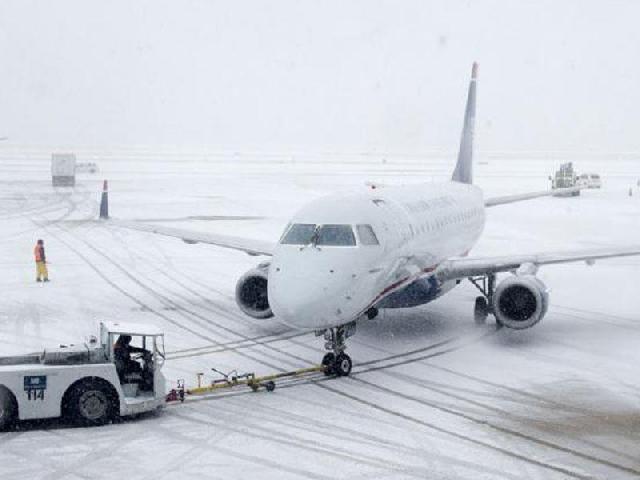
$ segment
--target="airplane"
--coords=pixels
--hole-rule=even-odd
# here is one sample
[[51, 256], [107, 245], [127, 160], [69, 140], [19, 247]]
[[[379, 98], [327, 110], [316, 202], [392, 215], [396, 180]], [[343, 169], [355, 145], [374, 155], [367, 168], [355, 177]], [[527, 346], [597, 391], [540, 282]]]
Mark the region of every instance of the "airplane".
[[[470, 251], [483, 232], [486, 208], [561, 193], [570, 193], [583, 187], [575, 187], [491, 198], [484, 198], [482, 190], [473, 184], [472, 164], [478, 66], [474, 62], [468, 92], [460, 146], [455, 169], [449, 182], [378, 188], [350, 194], [331, 195], [312, 201], [294, 215], [277, 243], [191, 231], [109, 218], [107, 182], [102, 193], [100, 217], [116, 226], [180, 238], [187, 243], [205, 243], [246, 252], [251, 255], [272, 257], [246, 273], [237, 281], [235, 292], [236, 302], [242, 312], [255, 319], [275, 318], [292, 327], [324, 335], [327, 352], [322, 361], [327, 375], [347, 376], [352, 370], [352, 360], [345, 352], [347, 338], [355, 334], [357, 321], [375, 317], [381, 309], [410, 308], [428, 303], [442, 296], [464, 280], [469, 279], [481, 293], [475, 300], [474, 319], [480, 325], [492, 314], [497, 325], [515, 329], [530, 328], [542, 320], [549, 305], [548, 289], [536, 275], [538, 268], [543, 265], [582, 261], [590, 264], [599, 259], [640, 254], [639, 246], [486, 257], [469, 256]], [[497, 283], [497, 273], [512, 272], [510, 276]]]

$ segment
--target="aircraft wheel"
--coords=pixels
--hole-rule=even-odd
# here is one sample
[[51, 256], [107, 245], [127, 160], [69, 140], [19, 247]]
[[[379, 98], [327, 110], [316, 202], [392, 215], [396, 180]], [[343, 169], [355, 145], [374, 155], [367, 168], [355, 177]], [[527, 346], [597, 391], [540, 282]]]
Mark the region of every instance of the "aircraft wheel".
[[275, 382], [271, 381], [267, 381], [269, 382], [266, 382], [265, 387], [268, 392], [271, 392], [275, 390], [276, 386]]
[[352, 362], [351, 358], [347, 355], [342, 353], [337, 356], [334, 367], [335, 373], [339, 376], [348, 376], [352, 369]]
[[0, 431], [4, 431], [8, 429], [14, 425], [16, 418], [16, 414], [17, 414], [15, 402], [13, 398], [6, 389], [0, 388]]
[[489, 311], [489, 307], [487, 301], [484, 297], [480, 296], [475, 299], [474, 314], [474, 320], [477, 325], [481, 325], [485, 324], [488, 316]]
[[321, 363], [325, 368], [324, 373], [326, 376], [330, 376], [334, 374], [335, 372], [334, 365], [335, 367], [335, 354], [333, 353], [328, 353], [324, 355], [324, 356]]
[[74, 424], [85, 426], [92, 426], [103, 425], [109, 422], [113, 418], [115, 413], [113, 393], [105, 386], [98, 382], [86, 381], [78, 384], [72, 387], [67, 396], [66, 409], [67, 415]]

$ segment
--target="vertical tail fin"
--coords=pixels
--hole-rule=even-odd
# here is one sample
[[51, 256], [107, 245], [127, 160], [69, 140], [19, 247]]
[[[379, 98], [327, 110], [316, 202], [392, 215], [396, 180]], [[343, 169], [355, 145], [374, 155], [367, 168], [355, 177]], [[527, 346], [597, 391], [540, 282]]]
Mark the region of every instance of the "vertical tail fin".
[[107, 180], [104, 180], [102, 196], [101, 195], [100, 211], [99, 215], [100, 219], [109, 219], [108, 196], [108, 184]]
[[455, 169], [452, 176], [452, 181], [469, 184], [473, 183], [472, 165], [473, 157], [473, 142], [476, 106], [476, 85], [478, 64], [474, 63], [472, 69], [472, 75], [469, 86], [464, 122], [457, 162]]

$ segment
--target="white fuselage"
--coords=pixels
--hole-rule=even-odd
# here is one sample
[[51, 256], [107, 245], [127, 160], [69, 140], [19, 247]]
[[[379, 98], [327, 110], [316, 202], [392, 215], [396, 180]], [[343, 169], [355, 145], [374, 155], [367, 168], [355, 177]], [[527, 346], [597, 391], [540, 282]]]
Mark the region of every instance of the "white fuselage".
[[286, 324], [303, 329], [322, 329], [341, 325], [355, 320], [390, 295], [406, 287], [418, 279], [431, 275], [439, 264], [449, 258], [466, 255], [478, 239], [484, 227], [485, 217], [482, 191], [473, 185], [452, 182], [441, 184], [432, 184], [376, 189], [360, 194], [328, 196], [310, 203], [293, 217], [290, 224], [335, 225], [351, 225], [355, 233], [358, 225], [371, 225], [377, 238], [379, 245], [364, 245], [358, 236], [356, 246], [331, 246], [278, 244], [269, 269], [268, 293], [269, 302], [275, 315]]

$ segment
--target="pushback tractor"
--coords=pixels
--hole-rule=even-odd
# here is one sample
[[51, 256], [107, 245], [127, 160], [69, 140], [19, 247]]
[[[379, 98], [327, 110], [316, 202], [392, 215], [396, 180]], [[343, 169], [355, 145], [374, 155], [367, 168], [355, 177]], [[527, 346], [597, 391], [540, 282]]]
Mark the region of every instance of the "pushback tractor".
[[129, 416], [162, 408], [165, 404], [166, 382], [161, 370], [164, 363], [164, 335], [157, 327], [137, 324], [111, 323], [101, 323], [99, 340], [94, 337], [81, 345], [62, 346], [27, 355], [0, 357], [0, 430], [6, 429], [20, 420], [28, 420], [64, 417], [76, 424], [87, 426], [104, 424], [119, 416]]

